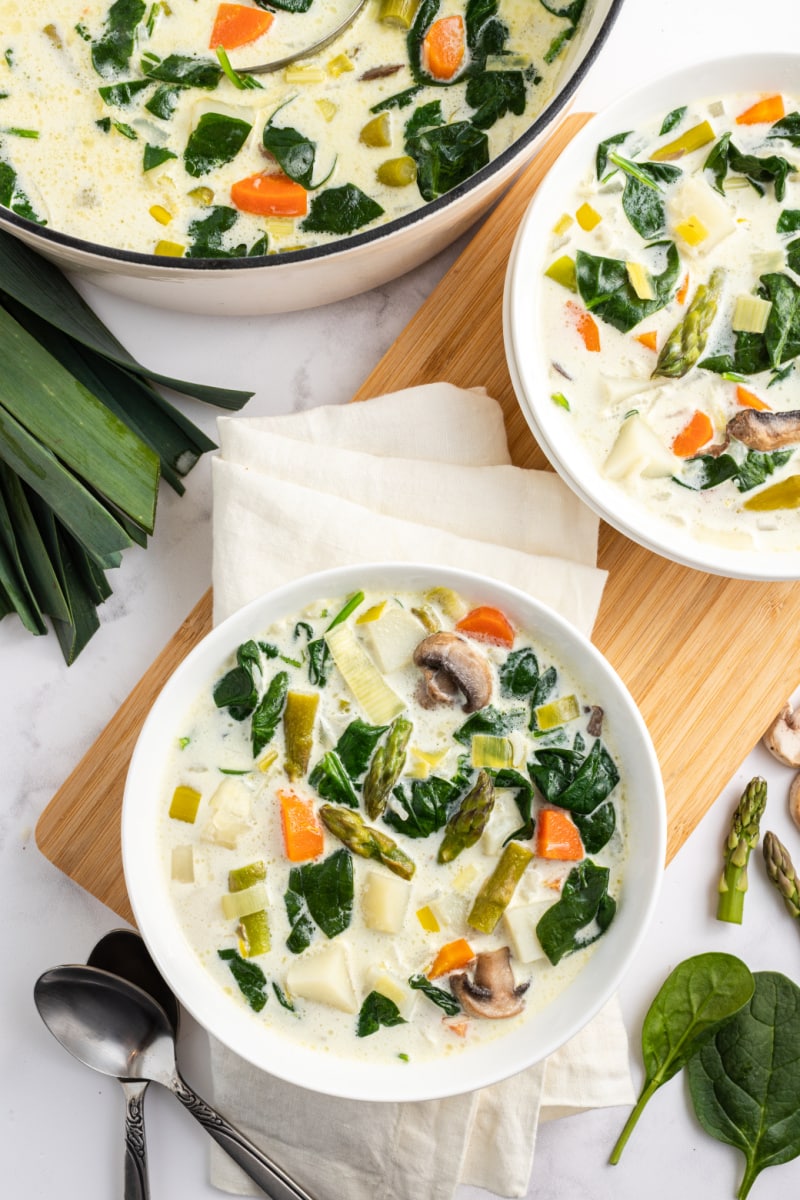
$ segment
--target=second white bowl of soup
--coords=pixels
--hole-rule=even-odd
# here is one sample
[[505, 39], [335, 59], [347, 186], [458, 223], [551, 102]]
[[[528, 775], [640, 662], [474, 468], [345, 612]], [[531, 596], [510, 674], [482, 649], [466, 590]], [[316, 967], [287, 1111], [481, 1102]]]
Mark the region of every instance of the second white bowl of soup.
[[151, 711], [138, 742], [126, 787], [123, 818], [124, 873], [137, 921], [158, 966], [198, 1022], [251, 1063], [295, 1084], [351, 1099], [431, 1099], [484, 1086], [543, 1058], [583, 1026], [614, 991], [643, 934], [658, 890], [666, 840], [663, 792], [653, 747], [636, 706], [603, 656], [556, 614], [518, 591], [469, 573], [410, 565], [347, 567], [298, 581], [251, 604], [210, 634], [175, 673]]

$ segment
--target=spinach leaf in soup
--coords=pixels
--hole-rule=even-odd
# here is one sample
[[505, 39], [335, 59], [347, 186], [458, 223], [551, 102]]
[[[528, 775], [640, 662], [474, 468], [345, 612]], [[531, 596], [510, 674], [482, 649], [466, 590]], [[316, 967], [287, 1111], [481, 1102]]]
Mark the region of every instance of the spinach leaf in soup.
[[444, 827], [448, 818], [450, 806], [459, 794], [459, 789], [449, 781], [435, 775], [423, 780], [413, 780], [410, 789], [401, 784], [394, 788], [392, 793], [394, 800], [383, 812], [383, 820], [389, 826], [411, 838], [424, 838]]
[[402, 1017], [396, 1003], [381, 993], [373, 990], [366, 997], [359, 1012], [356, 1029], [356, 1036], [360, 1038], [377, 1033], [381, 1026], [391, 1027], [406, 1023], [406, 1019]]
[[312, 862], [290, 869], [287, 893], [284, 898], [292, 932], [287, 942], [288, 948], [297, 954], [310, 943], [314, 924], [329, 938], [333, 938], [349, 927], [352, 915], [354, 891], [352, 857], [346, 849], [339, 849], [319, 862]]
[[182, 86], [175, 86], [161, 83], [155, 90], [149, 100], [145, 102], [144, 108], [155, 116], [163, 120], [169, 120], [175, 111], [180, 96], [184, 89]]
[[225, 674], [213, 687], [212, 694], [215, 705], [219, 708], [227, 708], [231, 716], [238, 721], [242, 721], [252, 713], [258, 702], [258, 690], [255, 673], [260, 672], [260, 660], [257, 644], [252, 640], [238, 646], [236, 654], [237, 665]]
[[267, 980], [260, 966], [251, 960], [243, 958], [235, 949], [218, 950], [219, 958], [227, 962], [233, 976], [241, 992], [254, 1012], [260, 1012], [267, 1002], [267, 994], [266, 990]]
[[745, 1170], [737, 1195], [744, 1200], [762, 1169], [791, 1161], [800, 1154], [800, 987], [778, 972], [759, 972], [754, 975], [754, 990], [748, 1002], [708, 1040], [688, 1063], [689, 1087], [697, 1119], [710, 1135], [740, 1150], [745, 1157]]
[[565, 19], [568, 23], [566, 28], [554, 37], [544, 56], [545, 63], [551, 64], [559, 55], [567, 43], [573, 38], [582, 15], [586, 4], [586, 0], [573, 0], [561, 8], [550, 4], [545, 0], [539, 0], [543, 7], [551, 14]]
[[384, 213], [384, 209], [374, 200], [352, 183], [333, 188], [327, 188], [315, 195], [311, 201], [308, 214], [299, 225], [302, 230], [321, 233], [348, 234], [374, 221]]
[[223, 72], [218, 63], [211, 59], [188, 55], [172, 54], [161, 60], [148, 56], [143, 62], [143, 69], [148, 78], [167, 84], [178, 85], [206, 90], [214, 90], [222, 80]]
[[571, 870], [565, 881], [558, 901], [546, 910], [536, 926], [536, 935], [548, 959], [554, 966], [564, 957], [593, 943], [609, 928], [616, 911], [616, 901], [608, 893], [609, 868], [597, 866], [591, 859], [587, 858]]
[[453, 738], [467, 747], [471, 744], [472, 738], [475, 734], [486, 734], [503, 736], [526, 723], [527, 712], [520, 708], [504, 711], [500, 711], [490, 704], [471, 714], [463, 724], [453, 732]]
[[384, 733], [388, 731], [389, 725], [371, 725], [357, 717], [346, 728], [336, 743], [335, 749], [346, 771], [353, 782], [358, 782], [366, 770], [373, 752]]
[[623, 144], [633, 132], [629, 130], [612, 135], [600, 142], [597, 147], [595, 161], [595, 168], [598, 180], [602, 182], [606, 176], [609, 152], [613, 146]]
[[612, 151], [607, 155], [610, 161], [626, 175], [622, 198], [623, 211], [636, 232], [645, 239], [651, 239], [662, 233], [666, 225], [666, 212], [664, 196], [660, 184], [674, 182], [682, 173], [680, 169], [667, 163], [651, 162], [633, 162]]
[[524, 112], [527, 100], [527, 89], [522, 71], [493, 71], [468, 79], [465, 96], [468, 105], [475, 110], [471, 117], [471, 123], [477, 128], [483, 130], [488, 129], [509, 112], [520, 117]]
[[199, 177], [231, 161], [239, 153], [251, 130], [251, 124], [238, 118], [215, 112], [208, 112], [203, 114], [190, 135], [183, 156], [186, 172], [194, 177]]
[[418, 974], [410, 977], [408, 981], [409, 987], [414, 990], [419, 990], [433, 1003], [443, 1010], [447, 1015], [454, 1016], [461, 1012], [461, 1006], [452, 993], [435, 985], [423, 974]]
[[786, 115], [772, 125], [767, 135], [767, 139], [780, 139], [788, 141], [793, 147], [800, 147], [800, 112], [794, 111]]
[[237, 223], [239, 214], [234, 208], [219, 205], [211, 207], [203, 216], [190, 222], [187, 230], [188, 242], [186, 258], [219, 258], [256, 256], [267, 252], [267, 243], [266, 234], [249, 248], [245, 244], [225, 245], [225, 236]]
[[335, 749], [327, 752], [311, 771], [308, 781], [323, 799], [352, 808], [359, 808], [359, 799], [352, 782]]
[[724, 184], [729, 171], [743, 175], [758, 193], [764, 196], [766, 184], [773, 183], [776, 200], [782, 201], [785, 195], [787, 177], [796, 170], [791, 162], [777, 155], [760, 156], [752, 153], [747, 154], [738, 149], [731, 139], [731, 133], [724, 133], [713, 147], [704, 164], [704, 170], [708, 170], [713, 176], [715, 189], [724, 194]]
[[19, 185], [16, 172], [10, 164], [0, 159], [0, 205], [11, 210], [20, 216], [41, 225], [48, 224], [36, 211], [27, 195]]
[[675, 243], [668, 241], [654, 243], [647, 251], [663, 257], [663, 267], [659, 274], [655, 269], [650, 272], [654, 295], [652, 300], [641, 300], [631, 286], [625, 261], [593, 255], [579, 249], [576, 254], [576, 281], [579, 293], [587, 309], [622, 332], [628, 332], [643, 320], [666, 306], [674, 296], [681, 268], [680, 258]]
[[264, 149], [270, 153], [287, 176], [308, 190], [312, 185], [316, 148], [316, 143], [292, 127], [284, 126], [274, 126], [271, 118], [266, 123], [263, 131], [262, 142]]
[[701, 455], [688, 461], [687, 472], [680, 482], [684, 485], [702, 490], [708, 490], [731, 480], [742, 493], [762, 484], [781, 466], [791, 458], [793, 450], [765, 452], [749, 450], [742, 462], [727, 453], [719, 456]]
[[281, 671], [272, 678], [264, 694], [259, 701], [251, 716], [251, 741], [253, 757], [256, 759], [274, 735], [285, 706], [288, 687], [288, 672]]
[[303, 13], [309, 10], [314, 0], [253, 0], [257, 7], [268, 10], [276, 8], [285, 11], [295, 13]]
[[106, 104], [113, 106], [126, 107], [131, 104], [139, 93], [151, 86], [150, 80], [140, 79], [117, 83], [99, 88], [98, 92]]
[[444, 123], [441, 101], [435, 100], [419, 106], [405, 124], [404, 133], [406, 139], [423, 129], [440, 125]]
[[585, 814], [573, 811], [571, 815], [574, 823], [578, 829], [583, 847], [586, 854], [596, 854], [609, 842], [616, 829], [616, 808], [612, 801], [608, 800], [602, 803], [590, 812]]
[[91, 52], [92, 63], [96, 72], [105, 78], [126, 70], [136, 45], [136, 31], [146, 12], [145, 0], [116, 0], [109, 9], [101, 36], [93, 42]]
[[488, 55], [499, 55], [504, 52], [509, 33], [508, 27], [498, 16], [498, 0], [468, 0], [465, 11], [465, 30], [469, 59], [468, 71], [474, 76], [485, 71], [486, 59]]
[[489, 150], [487, 134], [468, 121], [459, 121], [454, 123], [426, 129], [407, 139], [406, 152], [417, 164], [417, 181], [420, 193], [425, 200], [429, 201], [448, 192], [468, 179], [489, 162]]
[[585, 815], [592, 812], [607, 799], [619, 781], [619, 773], [613, 759], [601, 740], [597, 738], [587, 755], [583, 756], [582, 751], [553, 748], [537, 751], [535, 757], [536, 761], [529, 764], [529, 773], [547, 801], [558, 805], [575, 813]]
[[499, 678], [502, 695], [522, 698], [527, 696], [536, 688], [540, 675], [540, 671], [537, 656], [531, 647], [511, 651], [499, 668]]
[[643, 1088], [610, 1157], [610, 1162], [616, 1165], [644, 1108], [655, 1091], [677, 1074], [715, 1033], [750, 1001], [754, 990], [753, 976], [743, 962], [733, 955], [710, 951], [684, 960], [669, 975], [655, 997], [644, 1019], [641, 1036], [645, 1075]]
[[659, 132], [659, 136], [664, 136], [676, 128], [682, 121], [687, 111], [687, 106], [680, 106], [667, 113], [662, 122]]

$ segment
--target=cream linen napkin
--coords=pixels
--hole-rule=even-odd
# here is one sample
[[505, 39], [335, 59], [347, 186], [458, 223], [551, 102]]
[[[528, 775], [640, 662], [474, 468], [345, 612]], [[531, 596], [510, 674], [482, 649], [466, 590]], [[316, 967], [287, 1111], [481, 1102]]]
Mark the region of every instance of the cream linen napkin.
[[[606, 575], [595, 567], [598, 521], [553, 474], [511, 467], [500, 406], [480, 389], [467, 391], [439, 382], [356, 405], [323, 407], [283, 417], [219, 419], [221, 455], [213, 461], [214, 617], [216, 623], [264, 591], [309, 572], [349, 562], [403, 560], [471, 568], [506, 581], [554, 606], [588, 635], [594, 623]], [[626, 1036], [615, 999], [576, 1038], [546, 1062], [482, 1091], [444, 1100], [404, 1104], [367, 1105], [322, 1097], [258, 1072], [212, 1039], [211, 1055], [214, 1092], [217, 1105], [320, 1200], [449, 1200], [460, 1182], [508, 1196], [523, 1196], [527, 1192], [539, 1120], [599, 1106], [634, 1103]], [[212, 1148], [212, 1183], [232, 1193], [257, 1194], [247, 1178], [220, 1152]], [[366, 1119], [372, 1133], [367, 1142], [360, 1134]]]

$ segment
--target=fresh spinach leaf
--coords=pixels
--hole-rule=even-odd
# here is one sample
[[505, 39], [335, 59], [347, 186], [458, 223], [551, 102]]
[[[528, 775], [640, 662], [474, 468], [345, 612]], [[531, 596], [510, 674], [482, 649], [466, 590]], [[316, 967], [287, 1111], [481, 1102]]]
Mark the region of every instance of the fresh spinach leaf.
[[418, 175], [417, 180], [420, 193], [425, 200], [430, 201], [448, 192], [469, 178], [489, 162], [488, 138], [484, 131], [475, 127], [470, 121], [461, 121], [428, 129], [415, 134], [406, 140], [406, 151], [416, 162]]
[[208, 90], [215, 90], [223, 76], [222, 69], [216, 61], [207, 58], [185, 55], [172, 54], [161, 60], [146, 59], [142, 64], [143, 72], [151, 79], [167, 84], [187, 86]]
[[462, 1010], [459, 1003], [451, 993], [432, 984], [424, 974], [417, 974], [409, 977], [408, 984], [412, 989], [422, 991], [425, 996], [444, 1011], [447, 1015], [455, 1016]]
[[642, 1047], [645, 1071], [645, 1081], [640, 1095], [611, 1154], [610, 1163], [617, 1163], [635, 1125], [648, 1101], [659, 1087], [677, 1074], [715, 1033], [750, 1001], [754, 990], [754, 978], [742, 961], [728, 953], [708, 952], [684, 960], [673, 970], [657, 993], [645, 1017], [642, 1029]]
[[609, 152], [613, 146], [623, 144], [633, 131], [624, 131], [609, 137], [598, 144], [595, 160], [595, 167], [598, 180], [602, 181], [606, 174], [608, 163]]
[[795, 239], [786, 245], [786, 264], [796, 274], [800, 274], [800, 239]]
[[143, 157], [143, 171], [146, 172], [160, 165], [164, 162], [177, 157], [176, 154], [165, 147], [159, 147], [146, 142]]
[[93, 65], [98, 74], [105, 77], [123, 71], [127, 67], [135, 46], [136, 30], [145, 15], [146, 7], [144, 0], [116, 0], [109, 9], [101, 36], [92, 44], [91, 55]]
[[351, 921], [354, 895], [352, 857], [346, 849], [339, 849], [318, 863], [309, 863], [290, 869], [288, 887], [284, 897], [290, 922], [293, 928], [287, 946], [297, 953], [291, 942], [299, 923], [307, 930], [309, 917], [329, 939], [335, 937], [348, 927]]
[[780, 273], [768, 273], [760, 277], [759, 295], [770, 301], [772, 305], [763, 336], [769, 364], [774, 370], [794, 358], [800, 351], [800, 286], [787, 275]]
[[392, 804], [384, 810], [383, 820], [391, 827], [411, 838], [424, 838], [444, 827], [448, 817], [449, 807], [459, 794], [459, 789], [449, 781], [436, 776], [431, 776], [425, 780], [413, 780], [410, 790], [402, 785], [395, 787], [392, 794], [402, 807], [402, 813]]
[[290, 952], [297, 954], [308, 948], [312, 941], [314, 936], [315, 927], [303, 895], [294, 891], [289, 888], [284, 895], [284, 899], [287, 916], [291, 927], [289, 935], [285, 943]]
[[359, 802], [357, 794], [336, 750], [331, 750], [326, 753], [309, 775], [309, 784], [316, 789], [321, 797], [334, 803], [344, 805], [351, 808], [359, 808]]
[[773, 183], [776, 200], [780, 201], [784, 198], [787, 178], [795, 169], [792, 163], [777, 155], [761, 156], [753, 154], [746, 154], [737, 148], [731, 139], [731, 133], [725, 133], [716, 143], [704, 164], [704, 170], [709, 170], [714, 177], [716, 190], [724, 194], [724, 181], [729, 171], [744, 175], [760, 196], [764, 194], [766, 184]]
[[483, 130], [488, 129], [509, 112], [521, 117], [525, 110], [527, 98], [525, 79], [521, 70], [512, 71], [492, 71], [471, 77], [467, 82], [465, 96], [467, 104], [475, 110], [471, 117], [472, 124], [477, 128]]
[[558, 56], [566, 44], [574, 35], [586, 4], [586, 0], [574, 0], [563, 7], [559, 8], [550, 4], [545, 0], [539, 0], [543, 7], [553, 15], [564, 18], [568, 23], [567, 27], [553, 39], [544, 56], [545, 63], [551, 64]]
[[576, 278], [579, 294], [589, 310], [622, 332], [628, 332], [642, 320], [663, 308], [673, 297], [681, 268], [679, 254], [673, 242], [653, 243], [651, 250], [660, 250], [664, 257], [664, 265], [661, 273], [651, 272], [654, 295], [652, 300], [641, 300], [632, 288], [624, 261], [592, 255], [579, 249], [576, 255]]
[[574, 778], [585, 759], [583, 739], [577, 734], [572, 748], [560, 747], [549, 747], [536, 750], [534, 760], [528, 764], [529, 775], [547, 801], [551, 803], [558, 803], [558, 797]]
[[358, 782], [366, 770], [375, 747], [389, 727], [388, 725], [371, 725], [356, 717], [346, 728], [338, 740], [335, 749], [345, 770], [353, 782]]
[[98, 88], [98, 91], [106, 104], [116, 106], [127, 106], [131, 104], [138, 93], [152, 86], [149, 79], [140, 79], [123, 82]]
[[285, 174], [308, 190], [312, 185], [316, 148], [317, 144], [295, 129], [287, 126], [274, 126], [271, 118], [265, 125], [262, 137], [263, 146], [276, 160]]
[[254, 0], [257, 7], [268, 10], [277, 8], [289, 12], [298, 13], [303, 13], [309, 10], [314, 0]]
[[[565, 956], [589, 945], [602, 935], [610, 925], [616, 912], [616, 902], [608, 893], [609, 868], [598, 866], [588, 857], [571, 870], [564, 883], [559, 900], [544, 912], [536, 927], [537, 938], [550, 962], [555, 965]], [[594, 925], [593, 931], [586, 929]]]
[[498, 0], [468, 0], [465, 11], [465, 27], [467, 47], [469, 52], [469, 72], [475, 76], [484, 72], [487, 55], [503, 54], [509, 34], [508, 26], [498, 17]]
[[800, 987], [778, 972], [756, 972], [752, 998], [705, 1043], [688, 1063], [688, 1080], [695, 1113], [705, 1130], [719, 1140], [740, 1149], [745, 1158], [745, 1170], [737, 1195], [744, 1200], [762, 1169], [790, 1161], [800, 1155], [800, 1110], [797, 1100], [800, 1090]]
[[314, 232], [331, 233], [343, 235], [351, 233], [375, 220], [384, 213], [383, 208], [351, 182], [335, 188], [326, 188], [312, 198], [308, 214], [300, 224], [300, 229]]
[[360, 1038], [372, 1035], [377, 1032], [381, 1026], [391, 1027], [406, 1023], [406, 1019], [402, 1017], [395, 1002], [377, 991], [372, 991], [366, 997], [359, 1012], [356, 1030], [356, 1036]]
[[0, 159], [0, 206], [7, 208], [22, 217], [41, 225], [47, 225], [46, 221], [38, 215], [27, 195], [19, 185], [16, 172], [10, 164]]
[[512, 650], [499, 668], [499, 678], [502, 695], [522, 698], [528, 696], [537, 686], [540, 675], [538, 660], [533, 649], [529, 647], [517, 650]]
[[[230, 670], [214, 685], [212, 694], [215, 705], [219, 708], [227, 708], [231, 716], [238, 721], [242, 721], [252, 713], [258, 702], [258, 690], [255, 679], [255, 670], [260, 670], [260, 660], [257, 654], [257, 647], [254, 642], [250, 641], [238, 646], [236, 654], [237, 666]], [[256, 652], [254, 656], [253, 646]]]
[[681, 122], [687, 111], [687, 106], [682, 106], [672, 110], [664, 118], [659, 132], [659, 136], [663, 136], [675, 129]]
[[441, 125], [444, 119], [440, 100], [434, 100], [418, 107], [406, 123], [404, 132], [406, 138], [410, 137], [425, 128]]
[[240, 990], [253, 1011], [258, 1012], [263, 1009], [267, 1001], [266, 987], [267, 983], [265, 976], [260, 966], [251, 960], [245, 959], [234, 949], [225, 949], [217, 951], [219, 958], [227, 962], [233, 976]]
[[144, 108], [157, 117], [163, 120], [169, 120], [174, 112], [180, 95], [184, 89], [180, 86], [165, 84], [160, 84], [155, 90], [151, 98], [145, 103]]
[[572, 818], [580, 834], [584, 849], [587, 854], [594, 854], [599, 852], [610, 840], [616, 830], [616, 808], [612, 801], [605, 801], [590, 812], [585, 814], [572, 811]]
[[184, 165], [187, 172], [194, 177], [199, 177], [232, 160], [242, 148], [252, 128], [251, 124], [238, 118], [215, 112], [208, 112], [203, 114], [190, 135], [184, 153]]
[[793, 147], [800, 147], [800, 112], [795, 111], [786, 115], [772, 125], [767, 136], [768, 140], [779, 138], [788, 141]]
[[423, 84], [416, 84], [402, 92], [393, 95], [377, 103], [369, 109], [370, 113], [379, 113], [393, 108], [402, 109], [407, 107], [412, 104], [415, 97], [422, 89]]
[[[438, 14], [440, 0], [422, 0], [406, 36], [406, 44], [409, 66], [418, 89], [421, 85], [436, 86], [442, 86], [444, 81], [433, 80], [423, 68], [423, 43], [425, 35]], [[444, 86], [448, 85], [449, 81], [445, 81]]]
[[204, 216], [196, 219], [189, 224], [188, 231], [189, 243], [186, 253], [187, 258], [220, 258], [252, 256], [266, 252], [266, 239], [260, 239], [249, 248], [243, 243], [225, 248], [223, 243], [224, 235], [232, 229], [238, 220], [237, 210], [227, 206], [212, 206]]
[[776, 231], [780, 233], [793, 233], [800, 230], [800, 210], [796, 209], [783, 209], [779, 215], [776, 225]]
[[294, 1013], [297, 1011], [292, 1001], [279, 985], [273, 981], [272, 985], [273, 991], [280, 1005], [284, 1008]]
[[721, 136], [712, 148], [703, 165], [703, 170], [708, 170], [714, 178], [714, 186], [717, 191], [724, 195], [724, 182], [728, 169], [728, 149], [732, 133], [728, 132]]
[[581, 751], [553, 748], [537, 751], [535, 757], [539, 762], [529, 764], [529, 773], [547, 801], [579, 814], [588, 814], [606, 799], [619, 781], [619, 774], [613, 759], [601, 741], [597, 739], [584, 758]]
[[463, 745], [469, 746], [474, 734], [489, 734], [503, 736], [524, 724], [527, 715], [524, 709], [514, 709], [502, 712], [490, 704], [469, 716], [465, 722], [453, 732], [453, 737]]
[[626, 179], [622, 197], [622, 207], [631, 225], [640, 236], [648, 240], [654, 238], [664, 230], [666, 223], [665, 201], [659, 184], [672, 182], [682, 174], [680, 169], [667, 163], [649, 162], [633, 162], [612, 151], [608, 155], [610, 161], [626, 174]]
[[256, 758], [273, 737], [285, 706], [288, 687], [288, 674], [282, 670], [272, 678], [265, 693], [254, 710], [251, 720], [251, 741], [253, 757]]

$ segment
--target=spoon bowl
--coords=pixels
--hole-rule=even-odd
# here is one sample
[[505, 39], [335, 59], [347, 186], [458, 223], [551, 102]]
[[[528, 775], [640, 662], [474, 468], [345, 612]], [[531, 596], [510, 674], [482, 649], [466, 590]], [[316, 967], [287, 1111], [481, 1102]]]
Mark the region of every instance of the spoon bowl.
[[166, 1086], [271, 1200], [311, 1200], [308, 1194], [251, 1142], [199, 1096], [180, 1076], [176, 1063], [173, 1029], [164, 1010], [145, 990], [125, 979], [90, 965], [65, 965], [48, 970], [35, 982], [34, 1001], [47, 1028], [75, 1058], [99, 1072], [125, 1080], [146, 1080]]

